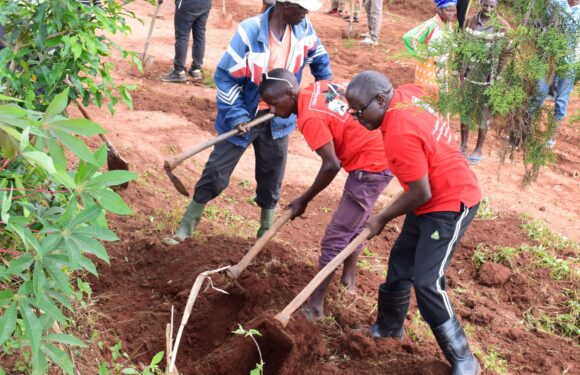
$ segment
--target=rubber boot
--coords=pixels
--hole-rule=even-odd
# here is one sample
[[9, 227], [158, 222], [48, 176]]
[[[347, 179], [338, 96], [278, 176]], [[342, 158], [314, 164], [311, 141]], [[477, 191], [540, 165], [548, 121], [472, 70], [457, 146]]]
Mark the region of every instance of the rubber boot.
[[272, 226], [275, 215], [275, 208], [270, 209], [266, 209], [262, 208], [261, 210], [260, 219], [260, 227], [257, 233], [257, 238], [258, 238], [262, 237], [267, 230]]
[[198, 203], [196, 201], [192, 200], [184, 215], [182, 219], [179, 227], [176, 233], [176, 237], [181, 241], [191, 236], [192, 232], [194, 231], [198, 224], [202, 216], [206, 204]]
[[435, 337], [446, 358], [452, 366], [452, 375], [477, 375], [481, 373], [481, 368], [478, 361], [471, 351], [464, 331], [459, 321], [454, 316], [447, 321], [436, 328], [431, 327]]
[[390, 337], [402, 339], [404, 332], [404, 322], [408, 309], [410, 301], [410, 289], [397, 292], [390, 292], [386, 290], [383, 283], [379, 289], [378, 311], [376, 323], [371, 326], [371, 335], [376, 338], [383, 338]]

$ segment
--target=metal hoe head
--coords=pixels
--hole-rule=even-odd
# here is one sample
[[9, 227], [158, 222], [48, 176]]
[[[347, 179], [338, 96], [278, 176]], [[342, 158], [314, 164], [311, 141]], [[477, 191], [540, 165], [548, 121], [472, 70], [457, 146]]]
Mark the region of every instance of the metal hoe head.
[[187, 189], [180, 179], [172, 173], [172, 169], [167, 161], [165, 161], [164, 165], [164, 169], [170, 180], [178, 192], [187, 197], [189, 197], [189, 193]]

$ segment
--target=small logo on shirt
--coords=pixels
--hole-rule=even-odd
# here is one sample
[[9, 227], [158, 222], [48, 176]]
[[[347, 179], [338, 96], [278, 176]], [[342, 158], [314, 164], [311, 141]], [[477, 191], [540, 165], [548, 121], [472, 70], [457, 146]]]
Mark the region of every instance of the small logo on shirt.
[[431, 239], [435, 240], [439, 240], [440, 238], [440, 236], [438, 230], [437, 230], [431, 234]]

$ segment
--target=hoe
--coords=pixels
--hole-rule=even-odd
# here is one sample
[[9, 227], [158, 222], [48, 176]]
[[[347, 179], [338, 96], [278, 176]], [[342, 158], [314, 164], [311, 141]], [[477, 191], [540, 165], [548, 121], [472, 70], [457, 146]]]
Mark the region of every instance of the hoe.
[[[199, 144], [169, 160], [165, 160], [163, 167], [175, 188], [176, 188], [178, 192], [185, 196], [189, 196], [188, 190], [179, 178], [172, 173], [173, 169], [189, 158], [202, 151], [233, 136], [241, 134], [238, 129], [232, 129], [232, 130], [220, 135], [209, 141]], [[266, 114], [249, 122], [246, 126], [248, 129], [255, 126], [263, 123], [273, 118], [274, 114]]]

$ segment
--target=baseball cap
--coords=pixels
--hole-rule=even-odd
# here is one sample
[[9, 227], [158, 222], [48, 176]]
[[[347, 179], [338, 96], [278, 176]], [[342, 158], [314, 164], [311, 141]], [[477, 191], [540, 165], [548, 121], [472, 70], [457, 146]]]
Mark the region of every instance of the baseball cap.
[[317, 0], [276, 0], [276, 2], [281, 3], [289, 3], [296, 4], [308, 10], [309, 11], [315, 11], [319, 10], [322, 6], [321, 2]]

